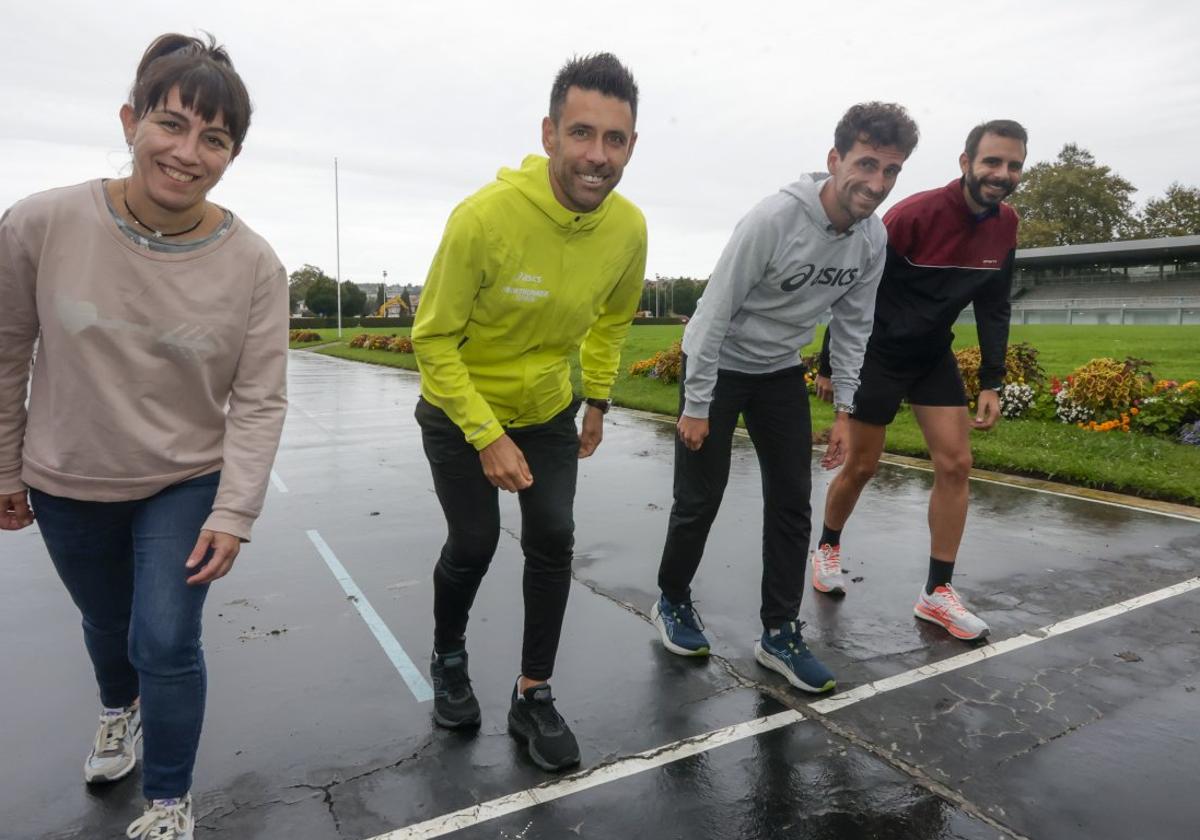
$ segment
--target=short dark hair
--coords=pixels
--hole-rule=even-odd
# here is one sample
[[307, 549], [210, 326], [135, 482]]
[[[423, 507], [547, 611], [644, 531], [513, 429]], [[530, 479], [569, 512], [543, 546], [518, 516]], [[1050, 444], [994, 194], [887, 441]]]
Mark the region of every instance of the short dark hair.
[[225, 48], [218, 45], [211, 34], [205, 33], [207, 40], [175, 33], [167, 33], [156, 38], [146, 50], [139, 64], [130, 95], [130, 102], [136, 118], [140, 119], [164, 102], [172, 89], [178, 86], [182, 104], [209, 122], [220, 112], [233, 139], [235, 152], [239, 150], [249, 128], [252, 108], [248, 93]]
[[857, 141], [862, 141], [874, 147], [896, 146], [907, 158], [915, 148], [919, 139], [919, 128], [904, 107], [898, 104], [875, 101], [853, 105], [845, 114], [835, 129], [834, 145], [839, 155], [845, 156]]
[[967, 136], [964, 149], [969, 161], [974, 161], [980, 141], [985, 134], [992, 134], [1002, 137], [1017, 139], [1027, 148], [1027, 130], [1016, 121], [1004, 119], [986, 121], [974, 127]]
[[631, 72], [612, 53], [602, 52], [580, 57], [576, 56], [566, 62], [555, 77], [550, 96], [549, 115], [556, 125], [559, 121], [569, 88], [573, 86], [611, 96], [628, 103], [636, 124], [638, 100], [638, 87]]

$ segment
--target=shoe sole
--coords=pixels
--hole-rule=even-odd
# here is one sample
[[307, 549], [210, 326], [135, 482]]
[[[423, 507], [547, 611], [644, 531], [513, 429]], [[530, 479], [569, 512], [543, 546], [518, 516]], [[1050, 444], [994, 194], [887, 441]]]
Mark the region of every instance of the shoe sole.
[[919, 605], [914, 608], [914, 615], [918, 618], [927, 622], [941, 627], [957, 639], [965, 641], [973, 641], [985, 638], [989, 635], [991, 629], [986, 627], [977, 634], [969, 634], [957, 629], [954, 625], [947, 623], [933, 615], [923, 612]]
[[532, 734], [524, 729], [510, 711], [508, 718], [508, 731], [515, 739], [526, 746], [528, 755], [541, 769], [552, 772], [560, 771], [570, 767], [576, 766], [581, 762], [578, 754], [572, 758], [558, 764], [550, 762], [541, 756], [537, 751], [532, 742]]
[[688, 649], [673, 643], [670, 639], [656, 602], [651, 611], [651, 619], [654, 626], [658, 629], [663, 646], [671, 653], [685, 657], [707, 657], [710, 653], [710, 648], [706, 646], [693, 650]]
[[89, 771], [85, 761], [84, 775], [86, 784], [107, 784], [116, 782], [128, 776], [137, 766], [137, 760], [136, 751], [138, 746], [142, 740], [142, 733], [140, 728], [135, 736], [133, 746], [133, 755], [129, 765], [114, 775], [98, 774], [92, 775]]
[[754, 650], [755, 658], [759, 664], [782, 675], [791, 685], [807, 692], [817, 694], [827, 693], [836, 689], [836, 681], [832, 679], [826, 683], [824, 687], [815, 687], [805, 683], [788, 667], [771, 656], [763, 649], [760, 642], [756, 642]]
[[846, 594], [846, 590], [844, 586], [838, 585], [826, 588], [819, 583], [815, 577], [811, 581], [814, 590], [821, 593], [831, 595], [840, 595], [844, 596]]
[[453, 730], [472, 728], [478, 728], [481, 724], [481, 715], [477, 715], [473, 718], [459, 721], [456, 721], [440, 716], [435, 710], [432, 716], [435, 723], [442, 728]]

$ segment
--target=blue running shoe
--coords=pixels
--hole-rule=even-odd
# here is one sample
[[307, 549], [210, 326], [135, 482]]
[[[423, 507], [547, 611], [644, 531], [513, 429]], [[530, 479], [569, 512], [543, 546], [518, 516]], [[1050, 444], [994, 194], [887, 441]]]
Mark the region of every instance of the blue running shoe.
[[651, 620], [659, 630], [664, 647], [670, 652], [683, 656], [707, 656], [710, 651], [709, 643], [703, 632], [703, 624], [692, 603], [688, 601], [675, 604], [669, 601], [664, 594], [653, 606], [651, 612]]
[[804, 625], [793, 621], [776, 632], [766, 631], [755, 645], [755, 658], [762, 665], [781, 674], [794, 686], [807, 692], [822, 693], [833, 690], [836, 684], [833, 674], [810, 651], [801, 636], [801, 630]]

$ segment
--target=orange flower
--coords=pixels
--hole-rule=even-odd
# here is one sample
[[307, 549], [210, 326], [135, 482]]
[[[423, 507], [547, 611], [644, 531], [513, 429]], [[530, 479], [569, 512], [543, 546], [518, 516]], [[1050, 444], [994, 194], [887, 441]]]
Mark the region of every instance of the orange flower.
[[1136, 407], [1134, 407], [1130, 409], [1130, 414], [1135, 416], [1139, 413], [1139, 409]]

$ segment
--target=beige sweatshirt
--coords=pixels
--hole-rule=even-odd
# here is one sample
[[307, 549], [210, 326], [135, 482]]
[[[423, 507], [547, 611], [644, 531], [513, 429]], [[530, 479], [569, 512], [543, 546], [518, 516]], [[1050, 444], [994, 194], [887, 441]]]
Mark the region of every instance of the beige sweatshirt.
[[[106, 205], [100, 180], [32, 195], [0, 217], [0, 493], [18, 493], [27, 486], [72, 499], [107, 502], [144, 499], [173, 484], [220, 469], [222, 474], [213, 510], [203, 527], [247, 539], [261, 510], [286, 411], [288, 300], [286, 272], [268, 244], [237, 219], [219, 240], [185, 253], [163, 253], [144, 249], [119, 230]], [[26, 394], [32, 350], [40, 332], [26, 415]]]

